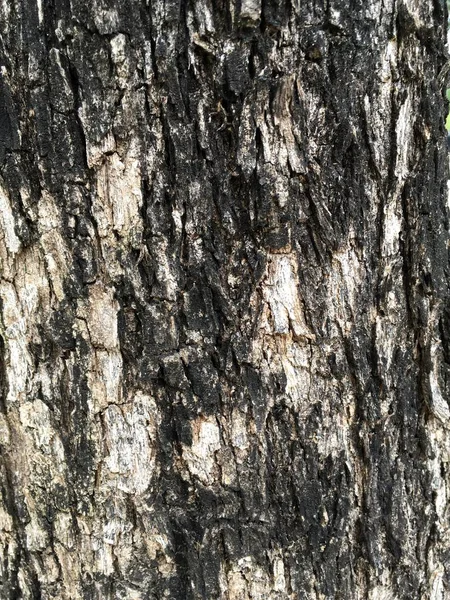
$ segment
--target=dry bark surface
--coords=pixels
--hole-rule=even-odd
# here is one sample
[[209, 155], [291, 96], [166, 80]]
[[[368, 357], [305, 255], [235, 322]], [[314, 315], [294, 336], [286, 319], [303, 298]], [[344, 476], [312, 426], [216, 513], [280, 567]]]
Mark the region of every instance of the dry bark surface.
[[447, 165], [444, 128], [445, 101], [438, 75], [445, 63], [446, 6], [439, 0], [4, 0], [0, 1], [0, 388], [0, 597], [5, 600], [366, 600], [443, 600], [450, 597], [449, 461], [450, 453], [450, 381]]

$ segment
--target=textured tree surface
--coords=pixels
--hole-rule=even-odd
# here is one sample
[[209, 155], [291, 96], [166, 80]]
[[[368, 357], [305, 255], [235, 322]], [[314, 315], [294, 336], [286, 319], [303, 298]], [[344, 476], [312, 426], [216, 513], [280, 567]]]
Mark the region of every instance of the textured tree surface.
[[441, 0], [4, 0], [0, 2], [0, 131], [1, 391], [0, 597], [5, 600], [291, 600], [295, 599], [442, 600], [450, 597], [450, 530], [448, 500], [450, 481], [450, 326], [444, 85], [437, 78], [445, 62], [446, 8]]

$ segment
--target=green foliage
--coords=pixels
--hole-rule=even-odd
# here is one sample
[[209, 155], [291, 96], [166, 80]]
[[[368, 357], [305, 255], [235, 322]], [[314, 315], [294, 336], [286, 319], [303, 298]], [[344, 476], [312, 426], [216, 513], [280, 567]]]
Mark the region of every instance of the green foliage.
[[[450, 112], [449, 112], [446, 119], [446, 127], [447, 131], [450, 131]], [[450, 89], [447, 89], [446, 94], [448, 100], [450, 103]]]

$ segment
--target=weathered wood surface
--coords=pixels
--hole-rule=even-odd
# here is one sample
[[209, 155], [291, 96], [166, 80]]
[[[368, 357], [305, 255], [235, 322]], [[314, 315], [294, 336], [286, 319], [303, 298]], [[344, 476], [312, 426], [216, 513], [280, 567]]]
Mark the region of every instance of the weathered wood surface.
[[445, 61], [446, 12], [441, 0], [90, 0], [2, 0], [0, 7], [0, 117], [1, 403], [0, 597], [6, 600], [312, 599], [439, 600], [450, 597], [450, 546], [448, 500], [450, 443], [447, 164], [443, 124], [446, 107], [437, 77]]

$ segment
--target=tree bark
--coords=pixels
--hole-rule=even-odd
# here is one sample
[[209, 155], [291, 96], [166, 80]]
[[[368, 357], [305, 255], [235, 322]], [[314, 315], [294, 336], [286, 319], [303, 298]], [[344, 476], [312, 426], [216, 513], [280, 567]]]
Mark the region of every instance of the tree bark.
[[446, 9], [442, 0], [64, 0], [6, 0], [0, 3], [0, 121], [1, 399], [0, 596], [6, 600], [314, 599], [439, 600], [450, 597], [450, 536], [448, 502], [450, 479], [450, 326], [445, 98], [438, 76], [445, 62]]

